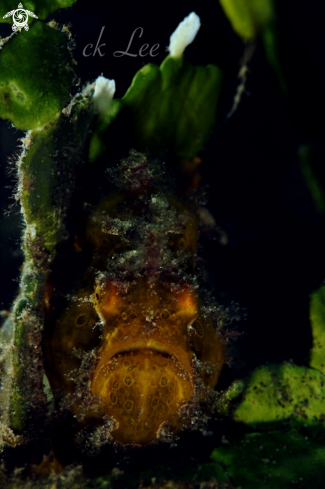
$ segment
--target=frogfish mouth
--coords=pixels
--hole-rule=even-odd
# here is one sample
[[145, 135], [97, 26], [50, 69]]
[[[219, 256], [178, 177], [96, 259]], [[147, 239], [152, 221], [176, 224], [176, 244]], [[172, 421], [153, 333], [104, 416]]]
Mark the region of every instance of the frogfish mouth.
[[100, 426], [111, 419], [110, 436], [118, 443], [144, 445], [159, 440], [164, 429], [176, 434], [190, 424], [189, 413], [203, 405], [216, 385], [224, 360], [224, 346], [210, 317], [209, 308], [200, 301], [199, 288], [195, 274], [195, 254], [197, 250], [197, 221], [194, 213], [179, 200], [153, 186], [154, 176], [145, 156], [134, 152], [120, 164], [119, 183], [121, 190], [103, 199], [90, 215], [86, 230], [86, 241], [92, 256], [90, 264], [67, 305], [61, 312], [45, 341], [45, 352], [48, 378], [56, 398], [57, 405], [69, 406], [80, 425]]

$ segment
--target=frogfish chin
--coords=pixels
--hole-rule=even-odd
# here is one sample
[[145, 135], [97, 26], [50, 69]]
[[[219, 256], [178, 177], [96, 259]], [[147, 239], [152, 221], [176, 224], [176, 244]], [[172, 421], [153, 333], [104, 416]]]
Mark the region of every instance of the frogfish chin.
[[[210, 317], [208, 308], [201, 303], [195, 271], [195, 254], [197, 250], [197, 224], [195, 215], [179, 200], [153, 186], [154, 175], [145, 155], [133, 152], [121, 165], [119, 179], [121, 190], [103, 199], [90, 215], [86, 230], [86, 242], [92, 257], [86, 272], [77, 286], [73, 297], [59, 315], [45, 340], [45, 352], [48, 377], [59, 406], [68, 406], [82, 427], [89, 426], [100, 428], [107, 419], [112, 420], [110, 434], [111, 439], [124, 445], [132, 444], [143, 445], [159, 441], [165, 431], [176, 434], [191, 424], [190, 412], [208, 404], [208, 399], [217, 382], [224, 360], [224, 346]], [[87, 368], [83, 358], [92, 358]]]
[[173, 432], [179, 431], [181, 427], [181, 420], [179, 416], [179, 407], [184, 401], [188, 401], [193, 395], [192, 379], [182, 366], [173, 358], [157, 352], [152, 349], [148, 348], [137, 350], [128, 354], [121, 354], [109, 361], [101, 365], [95, 374], [92, 389], [93, 394], [101, 397], [107, 408], [107, 412], [118, 422], [118, 429], [112, 431], [112, 436], [122, 444], [135, 443], [140, 445], [147, 444], [156, 439], [161, 425], [168, 422]]

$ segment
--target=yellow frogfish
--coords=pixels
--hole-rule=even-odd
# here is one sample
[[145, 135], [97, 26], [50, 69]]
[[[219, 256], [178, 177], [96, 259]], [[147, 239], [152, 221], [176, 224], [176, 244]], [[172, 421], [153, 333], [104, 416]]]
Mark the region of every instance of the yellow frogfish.
[[201, 303], [195, 268], [195, 256], [197, 249], [197, 222], [195, 214], [178, 199], [154, 187], [155, 178], [145, 155], [133, 151], [120, 165], [118, 181], [121, 189], [103, 199], [93, 211], [88, 220], [85, 240], [91, 252], [91, 261], [74, 294], [60, 314], [45, 339], [45, 351], [47, 374], [58, 405], [71, 409], [80, 426], [100, 427], [110, 422], [110, 438], [123, 445], [146, 445], [160, 439], [165, 431], [175, 434], [191, 425], [190, 413], [198, 414], [200, 407], [206, 403], [217, 382], [224, 360], [225, 348], [211, 319], [208, 308]]

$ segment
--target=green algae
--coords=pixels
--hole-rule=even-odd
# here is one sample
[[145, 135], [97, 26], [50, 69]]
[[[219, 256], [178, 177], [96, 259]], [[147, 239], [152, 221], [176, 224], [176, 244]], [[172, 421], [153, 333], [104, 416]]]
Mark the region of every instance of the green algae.
[[0, 117], [10, 120], [16, 128], [25, 130], [41, 128], [47, 123], [59, 117], [62, 109], [70, 97], [70, 90], [74, 75], [73, 61], [67, 46], [65, 35], [60, 31], [41, 22], [36, 22], [27, 33], [16, 33], [5, 43], [0, 51]]
[[234, 402], [243, 392], [245, 388], [245, 382], [242, 380], [236, 380], [223, 392], [221, 394], [214, 405], [213, 409], [217, 414], [218, 416], [222, 416], [230, 414], [230, 413], [233, 408]]
[[252, 427], [263, 427], [268, 424], [281, 423], [285, 422], [292, 426], [306, 426], [313, 427], [321, 425], [324, 429], [325, 415], [325, 376], [316, 370], [287, 363], [282, 365], [270, 365], [258, 367], [252, 374], [249, 380], [241, 402], [235, 410], [233, 416], [235, 421], [244, 423]]
[[242, 440], [214, 450], [211, 456], [219, 470], [219, 474], [223, 472], [222, 476], [218, 478], [218, 482], [229, 481], [245, 489], [286, 489], [290, 487], [296, 487], [300, 489], [309, 488], [321, 488], [325, 477], [325, 448], [323, 443], [312, 440], [297, 432], [272, 432], [266, 433], [254, 433], [246, 434]]

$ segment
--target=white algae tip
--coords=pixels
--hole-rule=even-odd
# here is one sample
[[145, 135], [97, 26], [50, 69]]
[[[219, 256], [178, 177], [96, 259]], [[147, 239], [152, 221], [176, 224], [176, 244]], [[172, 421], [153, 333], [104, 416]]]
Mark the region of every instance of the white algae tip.
[[170, 43], [168, 48], [171, 57], [180, 57], [183, 53], [186, 47], [191, 43], [192, 43], [199, 29], [201, 24], [200, 19], [196, 13], [192, 12], [180, 23], [170, 38]]
[[116, 89], [115, 80], [110, 80], [100, 75], [95, 82], [95, 86], [93, 100], [94, 98], [94, 107], [96, 112], [103, 113], [107, 112], [111, 104]]

